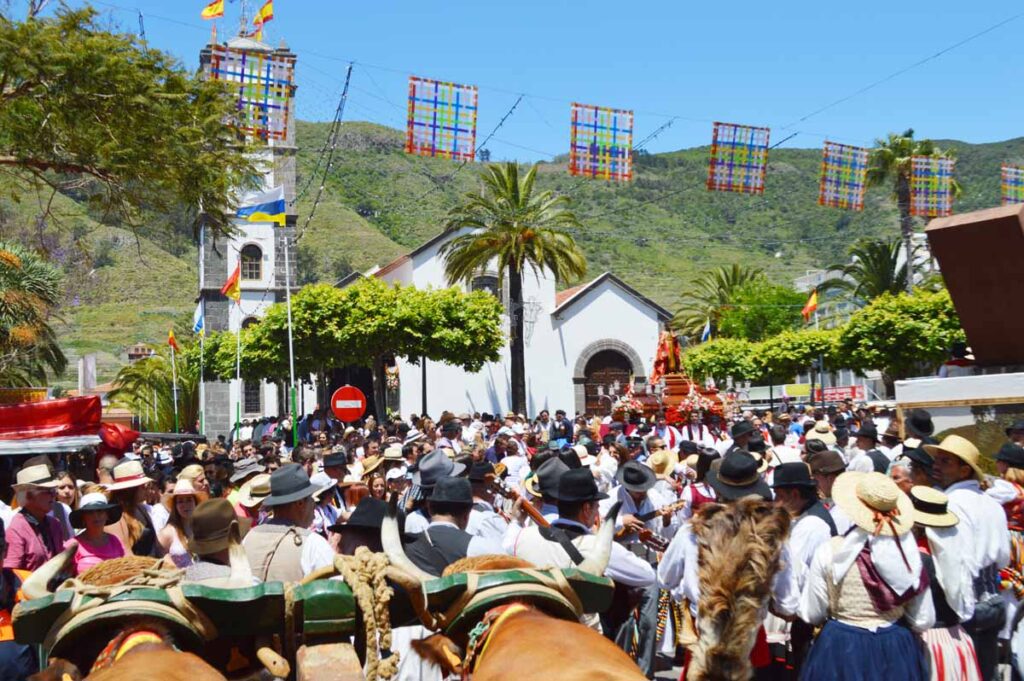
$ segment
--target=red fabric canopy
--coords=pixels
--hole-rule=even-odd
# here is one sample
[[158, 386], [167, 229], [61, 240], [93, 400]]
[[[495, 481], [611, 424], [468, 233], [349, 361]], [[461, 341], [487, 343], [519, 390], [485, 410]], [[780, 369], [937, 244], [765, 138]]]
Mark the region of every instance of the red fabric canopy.
[[100, 431], [102, 412], [101, 400], [98, 396], [68, 398], [4, 406], [0, 406], [0, 439], [10, 440], [36, 438], [87, 435], [101, 435]]

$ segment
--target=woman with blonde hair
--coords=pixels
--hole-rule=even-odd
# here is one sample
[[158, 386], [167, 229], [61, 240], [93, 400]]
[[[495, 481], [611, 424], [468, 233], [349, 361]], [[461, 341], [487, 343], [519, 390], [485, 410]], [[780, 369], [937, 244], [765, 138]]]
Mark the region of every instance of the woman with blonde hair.
[[141, 463], [132, 459], [119, 464], [113, 469], [113, 482], [106, 486], [111, 495], [111, 500], [119, 505], [122, 511], [120, 520], [109, 527], [109, 532], [117, 537], [125, 548], [138, 556], [157, 556], [156, 531], [144, 501], [149, 497], [147, 487], [151, 480], [146, 476]]
[[192, 537], [192, 516], [196, 506], [208, 498], [207, 494], [196, 491], [188, 480], [179, 479], [171, 493], [163, 501], [169, 513], [167, 523], [156, 536], [163, 554], [169, 556], [177, 568], [185, 568], [192, 564], [192, 557], [187, 547]]

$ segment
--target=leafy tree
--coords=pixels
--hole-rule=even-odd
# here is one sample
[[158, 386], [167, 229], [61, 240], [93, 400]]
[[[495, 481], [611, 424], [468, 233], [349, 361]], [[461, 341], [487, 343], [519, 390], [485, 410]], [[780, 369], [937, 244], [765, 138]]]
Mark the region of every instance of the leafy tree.
[[966, 338], [947, 290], [936, 292], [918, 292], [914, 294], [884, 294], [854, 314], [840, 333], [837, 350], [838, 356], [844, 364], [856, 370], [880, 370], [889, 397], [894, 396], [894, 381], [913, 375], [935, 370], [948, 356], [953, 342], [963, 342]]
[[908, 274], [907, 259], [900, 265], [900, 240], [895, 238], [888, 241], [874, 240], [863, 240], [853, 245], [849, 250], [850, 262], [842, 265], [835, 265], [831, 268], [840, 272], [840, 276], [827, 280], [820, 285], [819, 292], [831, 289], [845, 292], [857, 303], [862, 304], [887, 293], [896, 295], [907, 290], [907, 280]]
[[[153, 348], [156, 354], [123, 367], [118, 373], [114, 381], [114, 389], [108, 394], [111, 402], [129, 409], [143, 418], [143, 429], [159, 432], [173, 432], [175, 425], [173, 375], [169, 348], [162, 344]], [[200, 401], [199, 396], [199, 342], [192, 341], [187, 343], [181, 342], [182, 352], [176, 353], [175, 366], [177, 373], [179, 429], [190, 432], [198, 421]], [[154, 409], [154, 395], [157, 402]]]
[[718, 323], [718, 333], [720, 337], [741, 338], [752, 341], [758, 341], [798, 326], [802, 320], [800, 312], [805, 301], [805, 295], [788, 286], [774, 284], [764, 281], [755, 280], [742, 284], [735, 288], [730, 297], [730, 302], [721, 312]]
[[[504, 341], [501, 320], [501, 305], [494, 296], [484, 292], [465, 293], [455, 288], [437, 290], [392, 286], [376, 278], [366, 278], [341, 290], [326, 284], [306, 286], [292, 296], [293, 337], [296, 372], [300, 374], [314, 373], [323, 378], [329, 370], [350, 365], [364, 366], [373, 369], [376, 406], [382, 414], [385, 405], [384, 370], [386, 361], [394, 357], [421, 358], [448, 363], [470, 371], [478, 371], [485, 362], [497, 360]], [[242, 331], [241, 374], [247, 380], [282, 380], [288, 377], [287, 321], [285, 305], [277, 304], [270, 307], [263, 319]], [[235, 376], [236, 336], [230, 333], [215, 334], [207, 343], [208, 363], [213, 375], [229, 381]]]
[[35, 253], [17, 244], [0, 242], [0, 385], [15, 386], [46, 385], [48, 374], [60, 374], [66, 369], [67, 360], [59, 346], [57, 336], [50, 324], [59, 301], [62, 276], [59, 269], [46, 262]]
[[763, 269], [746, 267], [735, 264], [705, 272], [691, 282], [689, 291], [685, 294], [682, 307], [671, 323], [693, 341], [699, 339], [706, 323], [710, 320], [713, 329], [719, 329], [723, 312], [732, 302], [736, 291], [746, 284], [764, 281]]
[[753, 349], [761, 375], [765, 380], [774, 383], [789, 381], [802, 371], [808, 370], [814, 360], [820, 358], [824, 359], [826, 366], [836, 366], [836, 346], [839, 334], [839, 329], [805, 329], [801, 330], [787, 330], [764, 340]]
[[[868, 186], [878, 186], [890, 183], [900, 216], [900, 232], [907, 261], [912, 263], [912, 249], [911, 238], [914, 230], [913, 219], [910, 213], [910, 180], [913, 156], [927, 156], [939, 158], [953, 158], [953, 153], [948, 150], [942, 150], [931, 140], [914, 140], [914, 130], [909, 129], [901, 134], [890, 133], [886, 139], [876, 139], [876, 147], [870, 152], [866, 179]], [[906, 278], [905, 285], [907, 292], [912, 292], [913, 281], [911, 264], [911, 276]], [[954, 195], [959, 195], [961, 191], [959, 184], [954, 180], [953, 187]]]
[[525, 356], [522, 278], [526, 269], [551, 271], [559, 282], [575, 281], [586, 274], [586, 258], [566, 228], [580, 227], [578, 219], [568, 208], [570, 198], [549, 191], [534, 192], [537, 166], [533, 166], [522, 178], [518, 163], [501, 164], [492, 164], [482, 173], [483, 191], [465, 194], [463, 203], [450, 211], [447, 217], [446, 230], [453, 233], [466, 231], [447, 242], [441, 249], [449, 282], [469, 281], [496, 260], [500, 282], [508, 275], [511, 324], [511, 390], [513, 411], [522, 412], [526, 409]]
[[756, 344], [742, 339], [720, 338], [687, 348], [682, 357], [682, 362], [688, 374], [696, 380], [703, 381], [710, 377], [719, 385], [725, 385], [728, 377], [738, 380], [756, 380], [759, 376], [760, 370], [755, 355]]
[[200, 205], [213, 235], [229, 233], [233, 191], [255, 185], [256, 170], [230, 124], [238, 116], [222, 84], [191, 75], [168, 54], [150, 48], [134, 36], [106, 31], [91, 8], [73, 10], [61, 6], [54, 17], [37, 18], [33, 10], [21, 23], [0, 15], [0, 171], [52, 191], [85, 190], [91, 203], [112, 217], [131, 223], [142, 210], [168, 214], [185, 206], [194, 231], [198, 229]]

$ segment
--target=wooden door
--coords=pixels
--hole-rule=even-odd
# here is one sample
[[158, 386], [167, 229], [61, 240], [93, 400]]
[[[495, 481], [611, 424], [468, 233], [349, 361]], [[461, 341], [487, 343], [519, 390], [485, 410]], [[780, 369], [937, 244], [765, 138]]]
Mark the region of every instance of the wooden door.
[[[632, 367], [627, 357], [615, 350], [602, 350], [594, 355], [588, 362], [584, 370], [585, 384], [585, 408], [587, 413], [602, 415], [610, 414], [611, 402], [607, 397], [615, 381], [619, 382], [619, 394], [621, 395], [628, 387]], [[605, 397], [599, 396], [598, 386], [604, 386]]]

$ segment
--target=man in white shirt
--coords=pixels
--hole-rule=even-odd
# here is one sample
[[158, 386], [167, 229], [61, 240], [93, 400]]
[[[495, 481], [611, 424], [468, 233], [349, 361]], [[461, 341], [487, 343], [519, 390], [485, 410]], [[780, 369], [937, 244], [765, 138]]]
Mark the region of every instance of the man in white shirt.
[[832, 488], [837, 477], [846, 471], [846, 466], [841, 456], [833, 451], [827, 450], [816, 454], [808, 460], [812, 475], [816, 481], [823, 506], [827, 509], [836, 528], [838, 535], [845, 535], [852, 525], [851, 519], [832, 501]]
[[802, 460], [800, 449], [797, 447], [791, 446], [786, 443], [788, 433], [786, 427], [780, 424], [775, 424], [769, 430], [769, 434], [771, 441], [771, 447], [768, 453], [770, 457], [769, 461], [771, 466], [777, 466], [787, 463], [798, 462]]
[[924, 450], [934, 458], [934, 472], [949, 499], [949, 510], [960, 518], [958, 537], [963, 540], [960, 550], [968, 557], [967, 564], [972, 574], [977, 604], [973, 618], [962, 624], [974, 641], [982, 677], [986, 681], [996, 678], [998, 662], [998, 636], [1005, 620], [1005, 604], [998, 595], [999, 571], [1010, 562], [1010, 539], [1005, 514], [999, 503], [982, 491], [979, 485], [985, 474], [979, 466], [980, 454], [971, 442], [957, 435], [949, 435], [938, 445], [924, 445]]
[[493, 465], [488, 462], [476, 462], [471, 465], [468, 477], [471, 485], [473, 497], [473, 505], [465, 531], [474, 536], [479, 536], [494, 542], [501, 543], [509, 525], [508, 521], [496, 512], [494, 507], [495, 493], [493, 489], [489, 484], [495, 474]]
[[668, 424], [665, 412], [661, 411], [656, 414], [655, 426], [653, 433], [659, 437], [667, 446], [670, 450], [675, 450], [683, 438], [679, 430], [675, 427]]

